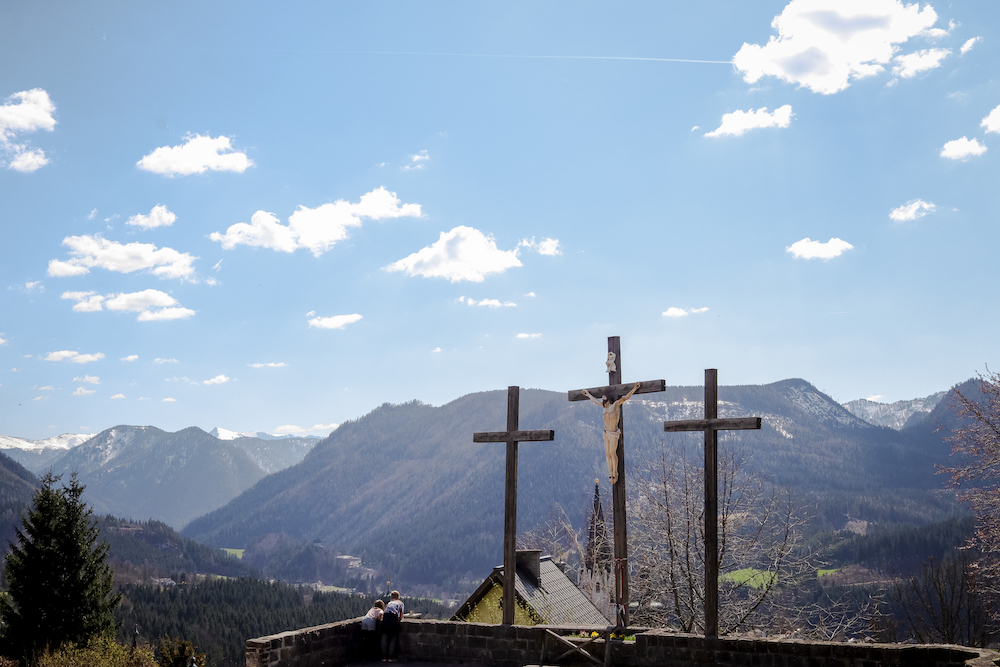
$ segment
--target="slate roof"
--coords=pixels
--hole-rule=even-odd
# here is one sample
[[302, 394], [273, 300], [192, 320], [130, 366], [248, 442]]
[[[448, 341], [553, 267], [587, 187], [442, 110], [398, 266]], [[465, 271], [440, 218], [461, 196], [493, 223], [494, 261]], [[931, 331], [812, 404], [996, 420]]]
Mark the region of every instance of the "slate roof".
[[[529, 568], [516, 567], [515, 591], [519, 601], [527, 605], [547, 625], [575, 625], [608, 627], [609, 621], [557, 566], [548, 555], [538, 559], [538, 583]], [[497, 566], [482, 584], [459, 609], [455, 619], [471, 610], [495, 585], [503, 586], [504, 566]]]

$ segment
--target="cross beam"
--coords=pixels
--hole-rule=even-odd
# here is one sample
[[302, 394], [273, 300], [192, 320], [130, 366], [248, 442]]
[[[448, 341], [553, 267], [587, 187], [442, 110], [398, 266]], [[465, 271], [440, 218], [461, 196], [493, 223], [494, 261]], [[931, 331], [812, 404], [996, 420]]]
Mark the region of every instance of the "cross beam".
[[[616, 450], [617, 462], [617, 481], [612, 487], [616, 598], [616, 625], [624, 628], [628, 626], [629, 616], [629, 586], [624, 449], [624, 420], [620, 405], [618, 428], [620, 433]], [[599, 399], [604, 395], [612, 403], [631, 392], [636, 384], [622, 384], [620, 338], [616, 336], [608, 337], [608, 353], [607, 369], [610, 385], [586, 389], [572, 390], [568, 391], [568, 401], [588, 400], [584, 391]], [[642, 381], [635, 393], [652, 393], [665, 391], [665, 380]]]
[[502, 624], [507, 625], [514, 625], [515, 594], [516, 544], [517, 480], [517, 468], [518, 442], [535, 441], [554, 441], [554, 430], [536, 430], [524, 431], [518, 430], [519, 410], [519, 386], [509, 386], [508, 391], [507, 414], [507, 430], [499, 432], [474, 432], [472, 442], [483, 443], [492, 443], [503, 442], [507, 443], [506, 454], [504, 541], [503, 617]]
[[719, 419], [718, 414], [718, 396], [717, 369], [705, 369], [705, 419], [664, 422], [664, 431], [671, 432], [694, 431], [704, 431], [705, 437], [704, 443], [705, 545], [705, 631], [706, 637], [718, 637], [718, 632], [718, 482], [717, 475], [718, 430], [739, 430], [760, 429], [762, 420], [758, 417]]

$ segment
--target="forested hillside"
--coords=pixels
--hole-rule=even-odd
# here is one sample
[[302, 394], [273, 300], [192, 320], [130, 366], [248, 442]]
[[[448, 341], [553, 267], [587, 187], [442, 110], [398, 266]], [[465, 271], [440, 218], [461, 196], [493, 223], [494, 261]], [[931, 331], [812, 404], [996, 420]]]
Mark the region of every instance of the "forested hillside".
[[[246, 547], [272, 533], [323, 542], [329, 549], [362, 556], [366, 565], [383, 567], [393, 579], [408, 583], [433, 582], [447, 586], [480, 581], [499, 560], [502, 529], [504, 446], [472, 443], [472, 432], [504, 429], [506, 391], [470, 394], [438, 408], [420, 404], [384, 405], [356, 421], [346, 423], [309, 453], [302, 463], [264, 479], [224, 507], [191, 523], [181, 533], [216, 546]], [[723, 447], [740, 447], [751, 456], [751, 463], [778, 485], [790, 487], [807, 511], [815, 514], [814, 529], [842, 529], [849, 520], [916, 525], [941, 520], [962, 511], [947, 495], [934, 493], [942, 486], [933, 466], [946, 461], [949, 448], [934, 431], [932, 418], [901, 432], [861, 421], [803, 380], [785, 380], [766, 386], [720, 387], [721, 416], [762, 416], [763, 429], [720, 438]], [[521, 395], [521, 429], [554, 428], [555, 442], [524, 444], [520, 446], [518, 520], [522, 533], [541, 523], [555, 502], [562, 506], [575, 526], [582, 526], [594, 478], [606, 479], [599, 410], [589, 402], [569, 403], [564, 393], [525, 389]], [[667, 443], [688, 442], [693, 456], [701, 455], [698, 434], [663, 434], [661, 421], [703, 417], [702, 387], [668, 387], [665, 393], [632, 398], [625, 407], [626, 460], [631, 484], [635, 468], [655, 459]]]

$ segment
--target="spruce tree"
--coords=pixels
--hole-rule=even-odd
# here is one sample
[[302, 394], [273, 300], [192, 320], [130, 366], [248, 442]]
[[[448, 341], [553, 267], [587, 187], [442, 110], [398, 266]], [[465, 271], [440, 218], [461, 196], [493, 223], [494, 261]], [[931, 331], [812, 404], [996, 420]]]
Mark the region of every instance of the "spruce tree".
[[6, 655], [33, 663], [45, 649], [57, 650], [71, 643], [80, 647], [99, 635], [112, 636], [116, 628], [113, 612], [120, 600], [120, 595], [112, 595], [113, 575], [106, 561], [108, 544], [99, 540], [99, 529], [91, 511], [81, 499], [84, 488], [73, 473], [69, 486], [54, 487], [61, 478], [49, 472], [41, 478], [41, 487], [35, 494], [32, 508], [22, 518], [23, 529], [17, 531], [17, 544], [10, 543], [4, 570], [10, 595], [0, 598], [0, 619], [3, 623], [3, 648]]

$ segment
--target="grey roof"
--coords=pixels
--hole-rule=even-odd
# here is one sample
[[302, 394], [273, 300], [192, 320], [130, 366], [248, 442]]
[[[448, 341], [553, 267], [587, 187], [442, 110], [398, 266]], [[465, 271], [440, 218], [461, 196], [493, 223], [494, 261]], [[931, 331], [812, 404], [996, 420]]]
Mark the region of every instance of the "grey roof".
[[[538, 559], [539, 579], [537, 586], [533, 576], [527, 568], [516, 568], [515, 591], [519, 600], [527, 605], [547, 625], [573, 625], [607, 627], [610, 622], [573, 583], [547, 555]], [[503, 586], [503, 567], [498, 565], [482, 584], [458, 610], [452, 620], [463, 620], [465, 616], [495, 585]]]

